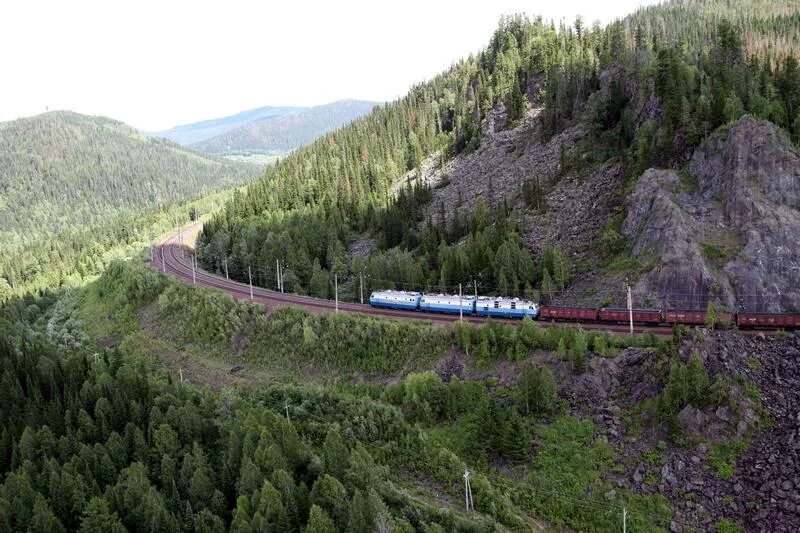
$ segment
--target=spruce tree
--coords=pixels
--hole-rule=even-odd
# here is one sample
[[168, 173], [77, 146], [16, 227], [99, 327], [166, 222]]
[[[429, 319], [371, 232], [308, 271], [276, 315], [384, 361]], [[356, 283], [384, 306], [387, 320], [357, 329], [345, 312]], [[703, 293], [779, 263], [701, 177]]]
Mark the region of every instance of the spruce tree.
[[501, 448], [504, 456], [512, 460], [519, 461], [524, 460], [528, 455], [530, 447], [530, 434], [523, 419], [517, 413], [513, 408], [503, 427]]

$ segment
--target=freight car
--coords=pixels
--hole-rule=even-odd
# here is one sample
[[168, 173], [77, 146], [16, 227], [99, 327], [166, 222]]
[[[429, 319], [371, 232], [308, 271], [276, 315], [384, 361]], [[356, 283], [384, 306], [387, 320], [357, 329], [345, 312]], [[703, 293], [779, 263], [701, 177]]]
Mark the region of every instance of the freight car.
[[753, 313], [739, 312], [736, 316], [736, 323], [738, 327], [743, 328], [789, 329], [793, 329], [800, 328], [800, 313], [787, 314], [769, 313]]
[[[681, 324], [686, 325], [703, 326], [707, 324], [707, 312], [702, 310], [667, 310], [665, 313], [665, 323], [672, 325]], [[734, 314], [723, 312], [717, 314], [716, 321], [717, 324], [729, 325], [734, 323]]]
[[631, 310], [624, 308], [603, 308], [599, 310], [598, 319], [603, 322], [622, 323], [628, 323], [632, 317], [634, 323], [641, 324], [656, 325], [663, 322], [663, 316], [661, 310], [647, 309], [635, 309]]
[[563, 320], [582, 321], [593, 322], [598, 320], [598, 309], [574, 307], [548, 306], [541, 306], [539, 314], [540, 319]]

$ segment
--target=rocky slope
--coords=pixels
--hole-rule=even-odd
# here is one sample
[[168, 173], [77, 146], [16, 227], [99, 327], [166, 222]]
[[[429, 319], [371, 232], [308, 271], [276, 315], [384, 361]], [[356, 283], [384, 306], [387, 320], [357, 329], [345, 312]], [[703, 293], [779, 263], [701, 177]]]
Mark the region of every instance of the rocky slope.
[[[655, 355], [639, 349], [627, 349], [614, 359], [592, 357], [587, 372], [578, 376], [572, 375], [569, 365], [554, 355], [542, 354], [537, 362], [550, 366], [560, 381], [560, 395], [569, 403], [571, 412], [593, 418], [599, 437], [614, 445], [618, 458], [617, 467], [607, 475], [620, 486], [648, 494], [659, 493], [671, 500], [676, 512], [670, 531], [712, 530], [723, 519], [739, 522], [748, 531], [797, 531], [800, 527], [800, 366], [800, 335], [795, 334], [784, 337], [747, 337], [718, 332], [699, 331], [690, 335], [679, 347], [678, 358], [686, 360], [694, 352], [700, 356], [714, 381], [718, 378], [732, 384], [733, 393], [719, 404], [701, 408], [688, 405], [677, 415], [677, 428], [652, 417], [642, 406], [654, 401], [663, 390]], [[721, 476], [717, 457], [722, 449], [734, 447], [738, 444], [744, 448], [734, 458], [727, 474]], [[749, 396], [760, 390], [760, 403]]]
[[645, 172], [626, 199], [627, 215], [621, 230], [631, 241], [633, 255], [656, 262], [657, 266], [643, 277], [635, 287], [638, 294], [675, 307], [704, 308], [710, 299], [719, 301], [728, 308], [770, 312], [793, 311], [800, 301], [800, 250], [797, 246], [797, 237], [800, 233], [800, 156], [789, 140], [770, 123], [745, 116], [731, 126], [715, 134], [695, 152], [684, 175], [676, 171], [651, 169]]
[[[517, 126], [506, 130], [502, 103], [482, 125], [482, 144], [476, 151], [459, 155], [442, 166], [435, 155], [405, 177], [403, 184], [421, 180], [434, 188], [428, 214], [435, 219], [442, 204], [448, 220], [456, 208], [470, 214], [480, 200], [494, 206], [504, 202], [512, 206], [528, 247], [536, 254], [547, 245], [557, 246], [571, 255], [582, 269], [575, 277], [575, 285], [555, 297], [558, 302], [589, 305], [624, 303], [624, 279], [635, 281], [634, 299], [643, 307], [705, 308], [712, 300], [731, 310], [790, 312], [800, 308], [800, 249], [795, 244], [800, 231], [800, 155], [792, 142], [771, 123], [748, 116], [712, 135], [692, 156], [685, 170], [647, 169], [630, 190], [626, 189], [629, 169], [615, 159], [576, 170], [561, 168], [562, 152], [568, 157], [580, 157], [579, 142], [588, 134], [582, 121], [544, 142], [541, 138], [538, 117], [540, 109], [532, 106]], [[615, 216], [623, 216], [620, 231], [629, 245], [623, 255], [630, 255], [632, 267], [620, 269], [609, 264], [608, 252], [601, 247], [601, 237]], [[542, 206], [526, 205], [520, 192], [524, 182], [537, 181], [543, 191]], [[647, 106], [643, 105], [643, 116], [650, 116]]]

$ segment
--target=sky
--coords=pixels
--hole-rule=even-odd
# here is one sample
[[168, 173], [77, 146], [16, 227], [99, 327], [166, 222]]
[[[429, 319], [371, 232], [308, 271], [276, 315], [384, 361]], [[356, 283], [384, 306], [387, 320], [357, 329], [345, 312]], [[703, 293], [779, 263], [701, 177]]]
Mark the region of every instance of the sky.
[[523, 13], [572, 22], [579, 13], [588, 26], [597, 20], [604, 24], [655, 0], [568, 0], [548, 1], [490, 0], [478, 2], [442, 0], [364, 1], [334, 0], [243, 1], [121, 0], [86, 1], [3, 0], [0, 4], [0, 122], [60, 109], [115, 118], [149, 132], [267, 105], [316, 105], [346, 98], [388, 102], [406, 93], [409, 87], [434, 76], [458, 60], [485, 47], [502, 14]]

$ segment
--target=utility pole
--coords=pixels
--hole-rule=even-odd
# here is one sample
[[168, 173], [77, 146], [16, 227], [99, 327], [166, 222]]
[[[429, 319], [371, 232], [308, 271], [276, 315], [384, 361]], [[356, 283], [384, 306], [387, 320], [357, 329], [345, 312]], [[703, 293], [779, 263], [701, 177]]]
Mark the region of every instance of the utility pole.
[[228, 267], [227, 262], [227, 257], [225, 257], [224, 260], [224, 264], [226, 279], [229, 279]]
[[252, 267], [248, 266], [248, 272], [250, 291], [250, 299], [252, 302], [253, 298], [253, 288], [252, 283], [251, 268]]
[[623, 533], [627, 533], [627, 511], [624, 507], [623, 510]]
[[193, 285], [196, 284], [196, 256], [192, 255], [192, 271]]
[[459, 320], [463, 322], [463, 314], [462, 295], [462, 286], [460, 282], [459, 285]]
[[363, 290], [363, 273], [361, 273], [359, 274], [360, 282], [360, 303], [362, 304], [364, 303]]
[[165, 259], [164, 250], [164, 246], [163, 244], [160, 246], [160, 250], [162, 262], [162, 269], [163, 273], [166, 273]]
[[633, 326], [633, 314], [632, 299], [631, 288], [629, 284], [627, 286], [627, 302], [629, 314], [630, 334], [633, 334], [634, 331]]
[[277, 290], [281, 292], [280, 272], [279, 259], [276, 258], [276, 276]]
[[473, 279], [474, 293], [475, 299], [477, 303], [478, 296], [477, 289], [477, 283], [475, 279]]
[[338, 314], [339, 307], [338, 304], [338, 275], [336, 274], [334, 275], [335, 285], [335, 309]]
[[465, 492], [466, 510], [469, 511], [471, 510], [474, 511], [474, 504], [472, 496], [470, 480], [469, 481], [470, 472], [466, 469], [464, 474], [465, 486]]

